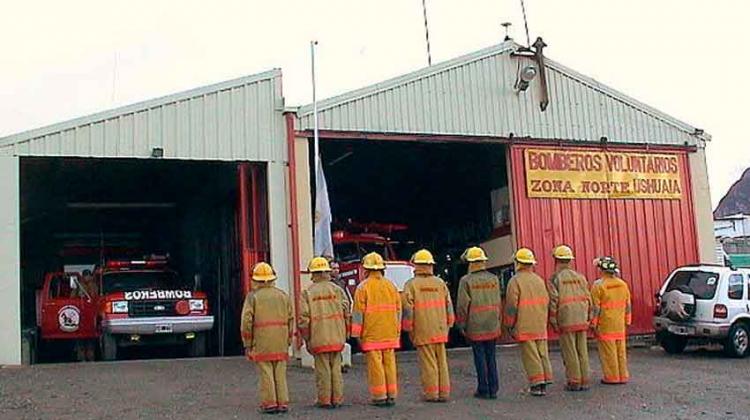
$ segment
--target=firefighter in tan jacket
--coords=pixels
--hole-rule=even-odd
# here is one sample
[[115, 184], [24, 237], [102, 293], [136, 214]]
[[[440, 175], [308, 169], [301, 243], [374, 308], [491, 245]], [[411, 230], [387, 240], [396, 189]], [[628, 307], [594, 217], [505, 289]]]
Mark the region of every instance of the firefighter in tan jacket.
[[244, 301], [241, 322], [241, 335], [248, 359], [255, 362], [258, 367], [260, 407], [263, 413], [287, 412], [289, 400], [286, 376], [288, 349], [291, 343], [293, 327], [293, 315], [290, 300], [285, 292], [273, 285], [276, 275], [272, 267], [264, 262], [260, 262], [252, 269], [253, 288]]
[[415, 266], [415, 277], [405, 283], [402, 300], [403, 307], [402, 330], [409, 332], [412, 343], [416, 346], [424, 397], [427, 402], [447, 402], [450, 394], [450, 379], [445, 346], [448, 341], [448, 333], [455, 320], [450, 294], [445, 283], [433, 274], [434, 260], [433, 255], [425, 248], [414, 253], [411, 261]]
[[395, 349], [400, 348], [401, 316], [401, 299], [397, 289], [391, 281], [384, 277], [385, 263], [381, 255], [374, 252], [363, 257], [362, 265], [366, 272], [366, 279], [356, 288], [352, 317], [351, 336], [358, 339], [367, 363], [368, 381], [371, 403], [377, 406], [393, 406], [398, 393], [397, 372]]
[[471, 247], [466, 250], [461, 259], [468, 263], [468, 274], [462, 277], [459, 283], [457, 298], [457, 312], [456, 323], [458, 328], [472, 346], [474, 363], [477, 374], [477, 389], [473, 397], [483, 399], [495, 399], [499, 388], [496, 358], [496, 341], [501, 335], [502, 309], [500, 283], [498, 278], [486, 269], [487, 256], [480, 247]]
[[571, 262], [574, 258], [571, 248], [565, 245], [559, 245], [552, 252], [555, 263], [555, 271], [550, 280], [549, 287], [550, 302], [549, 307], [549, 315], [550, 323], [554, 331], [559, 333], [559, 341], [566, 372], [566, 389], [570, 391], [586, 390], [589, 386], [589, 360], [587, 342], [587, 333], [589, 326], [589, 315], [591, 303], [591, 296], [586, 278], [571, 268]]
[[504, 325], [511, 333], [514, 339], [520, 343], [522, 362], [530, 387], [531, 396], [546, 396], [546, 386], [552, 382], [552, 372], [549, 357], [547, 338], [547, 328], [549, 297], [545, 281], [533, 271], [536, 260], [532, 251], [526, 248], [520, 248], [515, 255], [516, 273], [509, 282], [506, 294]]
[[331, 268], [327, 260], [322, 257], [315, 257], [309, 263], [308, 270], [312, 275], [313, 285], [302, 292], [298, 329], [306, 343], [307, 349], [314, 357], [317, 392], [317, 406], [323, 408], [338, 408], [343, 401], [342, 354], [349, 330], [350, 314], [349, 303], [343, 290], [331, 281]]

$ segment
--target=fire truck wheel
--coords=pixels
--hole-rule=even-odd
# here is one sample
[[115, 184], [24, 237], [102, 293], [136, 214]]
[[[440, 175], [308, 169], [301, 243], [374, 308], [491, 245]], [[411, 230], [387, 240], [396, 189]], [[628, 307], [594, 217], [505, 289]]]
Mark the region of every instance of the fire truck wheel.
[[106, 333], [101, 336], [101, 343], [100, 341], [101, 349], [101, 355], [103, 360], [108, 361], [113, 361], [117, 359], [117, 354], [118, 350], [117, 346], [117, 342], [115, 338], [112, 334], [106, 334]]
[[202, 333], [197, 333], [193, 339], [189, 344], [188, 353], [190, 357], [205, 357], [207, 352], [206, 345], [206, 334]]

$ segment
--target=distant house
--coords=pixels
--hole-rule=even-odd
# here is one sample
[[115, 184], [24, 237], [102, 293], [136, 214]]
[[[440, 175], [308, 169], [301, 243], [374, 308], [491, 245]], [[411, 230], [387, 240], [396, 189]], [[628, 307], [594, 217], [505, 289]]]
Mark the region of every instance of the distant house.
[[733, 238], [750, 236], [750, 214], [745, 214], [740, 213], [732, 215], [716, 218], [714, 220], [714, 230], [716, 238]]

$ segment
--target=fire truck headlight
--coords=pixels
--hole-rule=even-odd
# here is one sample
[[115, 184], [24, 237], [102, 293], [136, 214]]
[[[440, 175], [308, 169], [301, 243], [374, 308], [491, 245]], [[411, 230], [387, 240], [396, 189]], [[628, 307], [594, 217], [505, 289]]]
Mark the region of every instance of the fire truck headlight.
[[128, 302], [126, 301], [115, 301], [113, 302], [112, 303], [112, 313], [127, 313], [128, 311]]
[[201, 299], [190, 299], [189, 302], [190, 311], [203, 311], [204, 309], [204, 301]]

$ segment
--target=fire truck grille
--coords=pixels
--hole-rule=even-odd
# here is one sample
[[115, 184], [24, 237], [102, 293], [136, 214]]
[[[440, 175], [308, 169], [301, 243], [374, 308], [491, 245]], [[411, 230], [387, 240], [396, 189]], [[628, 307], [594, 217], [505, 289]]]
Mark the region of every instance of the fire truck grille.
[[171, 316], [175, 315], [175, 301], [163, 300], [148, 300], [144, 301], [131, 301], [129, 307], [129, 316], [134, 317], [165, 316]]

